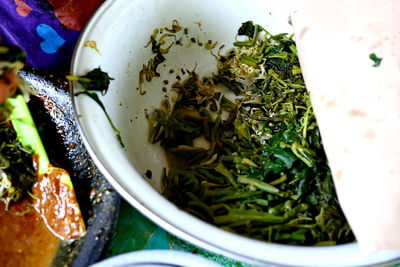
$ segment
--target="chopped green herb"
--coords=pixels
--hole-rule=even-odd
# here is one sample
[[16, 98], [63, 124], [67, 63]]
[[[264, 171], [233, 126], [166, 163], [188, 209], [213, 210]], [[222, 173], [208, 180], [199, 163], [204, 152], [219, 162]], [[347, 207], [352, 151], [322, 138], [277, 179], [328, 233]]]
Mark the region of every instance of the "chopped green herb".
[[373, 67], [378, 67], [380, 65], [383, 58], [376, 57], [378, 56], [374, 53], [371, 53], [369, 56], [370, 59], [374, 62]]
[[[149, 140], [153, 143], [159, 143], [175, 160], [168, 172], [163, 171], [164, 195], [182, 209], [223, 229], [254, 238], [273, 242], [308, 245], [345, 243], [354, 241], [354, 236], [340, 208], [309, 96], [304, 83], [294, 40], [286, 34], [271, 35], [264, 28], [251, 22], [245, 22], [238, 33], [247, 36], [245, 41], [235, 42], [235, 48], [225, 56], [219, 56], [218, 73], [209, 78], [201, 79], [193, 70], [186, 81], [175, 84], [173, 89], [178, 94], [177, 101], [173, 104], [163, 101], [161, 107], [153, 111], [148, 118], [150, 126]], [[217, 83], [224, 86], [236, 94], [234, 100], [216, 90]], [[200, 147], [196, 146], [197, 139], [204, 139], [206, 145]]]

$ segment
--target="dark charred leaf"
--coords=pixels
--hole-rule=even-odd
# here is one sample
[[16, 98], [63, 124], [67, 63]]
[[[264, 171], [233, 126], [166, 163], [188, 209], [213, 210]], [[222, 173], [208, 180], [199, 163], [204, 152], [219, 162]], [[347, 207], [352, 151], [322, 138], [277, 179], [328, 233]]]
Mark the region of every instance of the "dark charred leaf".
[[255, 27], [252, 21], [248, 21], [243, 23], [242, 24], [238, 31], [238, 35], [244, 36], [253, 37], [254, 33]]
[[108, 73], [102, 71], [100, 67], [99, 67], [92, 70], [85, 75], [83, 76], [76, 76], [75, 75], [75, 79], [73, 78], [74, 76], [67, 76], [70, 80], [77, 80], [86, 90], [94, 91], [98, 91], [102, 93], [102, 95], [106, 95], [111, 80], [115, 80], [108, 75]]

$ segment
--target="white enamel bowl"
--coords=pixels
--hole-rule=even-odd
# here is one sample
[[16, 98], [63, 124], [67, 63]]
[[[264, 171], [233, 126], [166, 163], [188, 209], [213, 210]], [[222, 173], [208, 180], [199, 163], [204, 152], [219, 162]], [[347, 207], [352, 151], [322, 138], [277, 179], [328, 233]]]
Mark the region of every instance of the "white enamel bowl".
[[[291, 27], [288, 23], [288, 14], [284, 8], [278, 7], [279, 0], [202, 0], [115, 0], [105, 2], [93, 17], [82, 34], [75, 52], [71, 72], [76, 75], [82, 75], [99, 66], [113, 78], [108, 93], [101, 98], [114, 123], [121, 132], [125, 148], [121, 147], [103, 112], [93, 100], [85, 96], [74, 97], [74, 104], [80, 129], [89, 152], [102, 172], [121, 195], [141, 212], [166, 230], [198, 246], [240, 261], [261, 265], [306, 266], [347, 266], [370, 265], [392, 261], [400, 256], [394, 253], [363, 254], [356, 243], [352, 244], [323, 247], [305, 247], [266, 243], [239, 236], [219, 229], [181, 211], [160, 194], [160, 175], [162, 167], [167, 165], [164, 154], [159, 145], [152, 145], [147, 142], [148, 127], [144, 109], [151, 110], [159, 106], [165, 94], [162, 90], [164, 78], [169, 80], [168, 88], [175, 79], [176, 72], [181, 68], [193, 69], [195, 65], [198, 73], [205, 76], [216, 70], [215, 61], [208, 50], [195, 45], [172, 48], [169, 54], [165, 55], [166, 62], [158, 67], [162, 78], [156, 78], [142, 87], [147, 92], [142, 97], [137, 90], [139, 73], [143, 65], [153, 56], [150, 49], [145, 47], [154, 28], [170, 27], [173, 20], [177, 20], [181, 26], [189, 29], [188, 35], [204, 42], [210, 39], [231, 48], [236, 33], [242, 22], [251, 20], [265, 27], [272, 33], [291, 32]], [[95, 41], [98, 50], [85, 46], [88, 41]], [[145, 178], [145, 171], [151, 169], [152, 179]], [[174, 75], [167, 72], [171, 69], [175, 69]], [[79, 86], [75, 84], [73, 91], [79, 90]]]

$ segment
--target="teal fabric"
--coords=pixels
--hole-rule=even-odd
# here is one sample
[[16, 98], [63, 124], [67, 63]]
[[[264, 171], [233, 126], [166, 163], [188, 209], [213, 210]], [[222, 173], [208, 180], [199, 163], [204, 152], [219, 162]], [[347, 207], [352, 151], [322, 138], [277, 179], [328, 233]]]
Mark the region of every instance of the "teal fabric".
[[[122, 201], [120, 212], [115, 231], [110, 242], [108, 250], [106, 253], [106, 258], [128, 252], [147, 249], [170, 249], [188, 252], [200, 255], [213, 261], [223, 266], [236, 267], [252, 267], [250, 265], [235, 261], [199, 248], [188, 243], [168, 233], [145, 217], [125, 201]], [[400, 267], [400, 264], [393, 264], [391, 265], [385, 265], [385, 267]]]
[[114, 234], [110, 242], [109, 247], [106, 253], [106, 258], [125, 253], [138, 250], [151, 249], [170, 249], [188, 252], [200, 255], [216, 262], [223, 266], [249, 267], [249, 265], [234, 261], [199, 248], [188, 243], [170, 234], [150, 221], [126, 202], [124, 200], [121, 205], [120, 213]]

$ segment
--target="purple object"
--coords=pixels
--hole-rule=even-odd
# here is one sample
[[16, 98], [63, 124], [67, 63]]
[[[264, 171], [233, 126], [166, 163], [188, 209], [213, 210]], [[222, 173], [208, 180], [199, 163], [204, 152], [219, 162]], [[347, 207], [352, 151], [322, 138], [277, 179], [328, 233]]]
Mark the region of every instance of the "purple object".
[[0, 5], [0, 38], [4, 45], [16, 45], [22, 48], [27, 54], [27, 65], [49, 71], [56, 72], [68, 72], [73, 51], [77, 40], [81, 31], [72, 30], [68, 29], [60, 23], [50, 5], [44, 0], [1, 0]]

